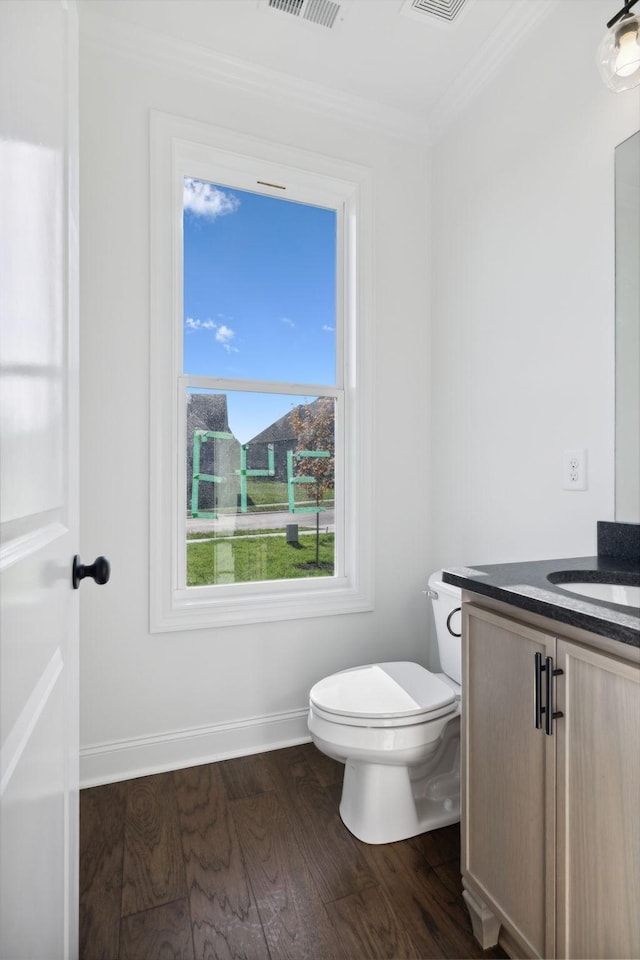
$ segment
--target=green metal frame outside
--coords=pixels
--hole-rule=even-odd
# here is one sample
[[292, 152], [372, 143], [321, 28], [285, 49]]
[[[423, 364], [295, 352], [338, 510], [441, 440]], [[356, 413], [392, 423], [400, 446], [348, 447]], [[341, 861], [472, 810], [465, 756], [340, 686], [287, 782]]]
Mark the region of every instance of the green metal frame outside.
[[247, 513], [247, 477], [256, 477], [275, 476], [275, 466], [274, 447], [271, 442], [267, 445], [268, 465], [266, 469], [247, 469], [247, 453], [249, 444], [242, 444], [240, 452], [240, 470], [235, 473], [240, 475], [241, 513]]
[[197, 430], [194, 433], [192, 482], [191, 499], [191, 512], [192, 518], [198, 518], [217, 519], [217, 513], [209, 511], [200, 511], [198, 507], [199, 501], [199, 485], [202, 481], [216, 484], [226, 482], [226, 478], [200, 473], [200, 461], [201, 445], [211, 439], [230, 440], [235, 440], [233, 434], [224, 432]]
[[321, 512], [325, 509], [319, 506], [309, 507], [296, 506], [294, 499], [295, 489], [294, 485], [298, 483], [315, 483], [315, 478], [311, 477], [295, 477], [293, 471], [293, 463], [294, 459], [309, 458], [326, 458], [330, 456], [329, 451], [300, 451], [294, 454], [290, 449], [287, 453], [287, 475], [289, 513], [299, 513], [304, 512], [317, 513]]
[[[193, 518], [217, 519], [219, 515], [215, 512], [199, 510], [199, 488], [200, 482], [225, 483], [227, 478], [214, 475], [204, 474], [200, 472], [201, 445], [211, 439], [228, 440], [235, 440], [234, 434], [216, 431], [195, 430], [194, 434], [192, 482], [191, 495], [191, 514]], [[274, 447], [272, 443], [267, 445], [268, 465], [266, 469], [247, 469], [247, 453], [249, 444], [240, 445], [240, 469], [235, 471], [236, 475], [240, 475], [241, 513], [247, 513], [247, 477], [256, 477], [275, 476], [275, 464]]]
[[[191, 518], [218, 519], [217, 512], [199, 510], [199, 486], [201, 482], [226, 483], [226, 477], [200, 473], [201, 446], [210, 440], [235, 440], [234, 435], [228, 432], [196, 430], [194, 434], [193, 449], [193, 462], [191, 496]], [[287, 479], [288, 505], [290, 514], [303, 512], [318, 513], [323, 511], [323, 507], [295, 506], [295, 484], [313, 484], [316, 479], [310, 476], [294, 477], [294, 459], [311, 458], [326, 458], [330, 456], [329, 451], [300, 451], [296, 453], [290, 450], [287, 453]], [[267, 446], [268, 468], [256, 469], [248, 469], [246, 465], [249, 443], [240, 446], [240, 469], [234, 472], [240, 477], [240, 513], [247, 513], [247, 477], [275, 477], [275, 464], [274, 445], [270, 442]]]

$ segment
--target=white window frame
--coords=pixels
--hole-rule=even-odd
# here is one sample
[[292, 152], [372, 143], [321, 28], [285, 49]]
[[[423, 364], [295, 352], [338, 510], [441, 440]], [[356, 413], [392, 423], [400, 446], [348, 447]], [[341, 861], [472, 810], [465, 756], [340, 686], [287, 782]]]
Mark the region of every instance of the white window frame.
[[[158, 632], [333, 615], [373, 609], [372, 425], [372, 181], [370, 169], [194, 121], [151, 112], [150, 281], [150, 630]], [[286, 186], [285, 198], [336, 209], [338, 216], [337, 258], [344, 268], [337, 270], [336, 385], [322, 385], [236, 380], [184, 375], [182, 364], [183, 336], [183, 178], [187, 176], [283, 199], [283, 190], [257, 185], [257, 180]], [[336, 399], [336, 566], [334, 576], [195, 587], [184, 586], [186, 474], [184, 468], [186, 387], [261, 392], [266, 385], [271, 392], [303, 396], [330, 396]]]

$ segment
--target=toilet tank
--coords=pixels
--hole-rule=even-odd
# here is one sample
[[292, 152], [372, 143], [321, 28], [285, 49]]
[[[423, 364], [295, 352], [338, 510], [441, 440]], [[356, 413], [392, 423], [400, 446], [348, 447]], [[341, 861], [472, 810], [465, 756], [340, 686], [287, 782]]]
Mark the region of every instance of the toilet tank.
[[461, 685], [461, 590], [456, 587], [442, 581], [442, 572], [438, 571], [429, 578], [428, 583], [435, 620], [440, 663], [442, 672]]

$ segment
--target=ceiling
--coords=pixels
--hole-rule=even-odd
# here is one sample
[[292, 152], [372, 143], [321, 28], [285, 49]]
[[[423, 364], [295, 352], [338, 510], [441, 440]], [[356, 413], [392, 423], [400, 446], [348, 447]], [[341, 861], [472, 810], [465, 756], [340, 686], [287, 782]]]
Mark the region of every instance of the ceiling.
[[[142, 28], [191, 44], [231, 59], [276, 73], [295, 87], [296, 81], [328, 88], [333, 94], [375, 103], [423, 126], [436, 125], [444, 109], [449, 116], [456, 100], [468, 100], [516, 48], [519, 42], [556, 3], [578, 0], [466, 0], [451, 23], [412, 9], [408, 16], [404, 0], [341, 0], [333, 27], [310, 22], [278, 9], [269, 8], [268, 0], [80, 0], [81, 18], [94, 14], [107, 15], [134, 29]], [[458, 0], [429, 0], [436, 3], [455, 4]]]

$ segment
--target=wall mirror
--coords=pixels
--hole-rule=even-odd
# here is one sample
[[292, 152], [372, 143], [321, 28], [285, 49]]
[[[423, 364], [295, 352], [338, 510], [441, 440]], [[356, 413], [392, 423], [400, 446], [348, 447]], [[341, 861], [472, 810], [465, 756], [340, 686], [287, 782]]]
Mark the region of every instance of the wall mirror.
[[615, 148], [615, 295], [616, 299], [615, 320], [616, 365], [615, 442], [615, 520], [625, 522], [640, 522], [640, 130]]

